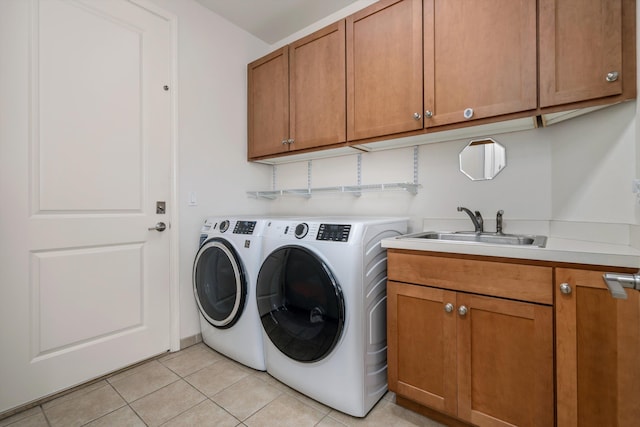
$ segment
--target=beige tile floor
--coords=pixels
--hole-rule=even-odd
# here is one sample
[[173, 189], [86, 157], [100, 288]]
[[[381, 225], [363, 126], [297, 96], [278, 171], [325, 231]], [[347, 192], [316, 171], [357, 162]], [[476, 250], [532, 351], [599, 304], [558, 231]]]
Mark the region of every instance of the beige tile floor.
[[339, 427], [348, 426], [414, 426], [439, 427], [443, 425], [396, 405], [394, 393], [388, 392], [365, 418], [355, 418], [331, 409], [297, 392], [264, 373], [253, 370], [231, 360], [201, 343], [147, 362], [0, 421], [0, 427], [115, 426], [165, 426], [169, 427], [186, 426], [248, 426]]

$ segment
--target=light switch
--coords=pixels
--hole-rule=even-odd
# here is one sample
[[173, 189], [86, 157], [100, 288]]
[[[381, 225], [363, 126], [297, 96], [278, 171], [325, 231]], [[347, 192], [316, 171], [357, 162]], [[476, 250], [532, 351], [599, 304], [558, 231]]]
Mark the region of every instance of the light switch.
[[640, 179], [633, 179], [632, 182], [632, 191], [636, 196], [637, 203], [640, 204]]
[[196, 206], [198, 205], [197, 198], [197, 193], [193, 191], [192, 191], [189, 193], [188, 206]]

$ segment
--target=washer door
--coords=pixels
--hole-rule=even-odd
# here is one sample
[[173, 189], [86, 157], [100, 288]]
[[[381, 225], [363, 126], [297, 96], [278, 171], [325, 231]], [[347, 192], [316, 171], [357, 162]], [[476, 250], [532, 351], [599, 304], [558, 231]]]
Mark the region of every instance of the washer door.
[[205, 242], [198, 251], [194, 264], [193, 275], [193, 284], [196, 301], [200, 311], [204, 317], [211, 325], [222, 329], [231, 327], [240, 317], [244, 308], [247, 292], [246, 274], [241, 261], [231, 244], [225, 240], [215, 238]]
[[311, 251], [299, 246], [284, 246], [271, 253], [262, 264], [257, 281], [257, 297], [258, 309], [265, 332], [276, 347], [287, 356], [297, 361], [312, 362], [320, 360], [327, 356], [337, 344], [344, 328], [345, 306], [341, 288], [327, 265]]

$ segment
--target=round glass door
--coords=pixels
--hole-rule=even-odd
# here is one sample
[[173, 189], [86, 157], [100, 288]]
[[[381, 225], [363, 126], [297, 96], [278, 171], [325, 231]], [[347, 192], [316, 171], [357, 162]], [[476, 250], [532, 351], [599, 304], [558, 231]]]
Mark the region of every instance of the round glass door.
[[229, 328], [238, 320], [242, 313], [247, 293], [246, 277], [243, 266], [233, 247], [227, 241], [220, 239], [213, 239], [206, 242], [199, 250], [194, 263], [193, 280], [194, 291], [197, 304], [201, 313], [210, 324], [218, 328]]
[[344, 328], [345, 308], [342, 292], [334, 276], [326, 264], [309, 250], [298, 246], [286, 246], [272, 252], [262, 264], [257, 281], [257, 304], [263, 327], [270, 339], [279, 350], [292, 359], [303, 362], [312, 362], [320, 360], [328, 355], [337, 344]]

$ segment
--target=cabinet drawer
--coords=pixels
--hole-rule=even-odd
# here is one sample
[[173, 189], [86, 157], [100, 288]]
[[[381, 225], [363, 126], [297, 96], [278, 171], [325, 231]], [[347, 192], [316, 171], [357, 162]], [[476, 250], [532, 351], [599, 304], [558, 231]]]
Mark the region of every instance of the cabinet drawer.
[[441, 288], [538, 303], [552, 305], [553, 301], [553, 275], [551, 267], [537, 266], [480, 260], [454, 258], [426, 255], [415, 253], [397, 252], [393, 250], [388, 250], [388, 280], [429, 286]]

